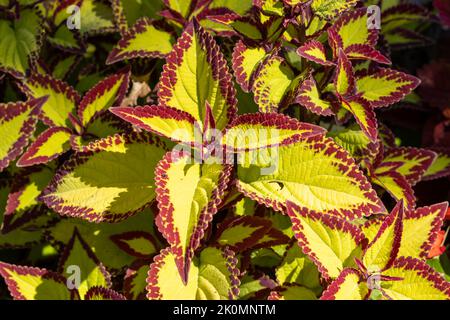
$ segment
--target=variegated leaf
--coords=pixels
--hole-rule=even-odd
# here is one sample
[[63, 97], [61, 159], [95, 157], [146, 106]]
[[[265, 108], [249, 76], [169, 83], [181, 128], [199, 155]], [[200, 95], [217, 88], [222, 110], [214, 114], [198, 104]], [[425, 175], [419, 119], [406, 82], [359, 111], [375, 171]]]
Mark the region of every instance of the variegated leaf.
[[66, 127], [70, 127], [69, 114], [75, 113], [76, 107], [80, 99], [80, 97], [76, 90], [66, 83], [50, 76], [38, 73], [32, 73], [31, 76], [19, 84], [22, 91], [26, 94], [28, 98], [38, 98], [48, 96], [47, 100], [43, 106], [40, 115], [40, 119], [47, 125], [51, 127], [57, 126]]
[[309, 289], [295, 284], [289, 284], [284, 286], [275, 288], [277, 290], [272, 291], [269, 296], [267, 300], [317, 300], [315, 293]]
[[26, 147], [30, 138], [34, 132], [37, 119], [41, 107], [45, 102], [47, 97], [36, 99], [32, 99], [26, 102], [18, 102], [14, 103], [0, 104], [0, 172], [9, 165], [10, 162], [15, 160], [22, 152], [24, 147]]
[[[350, 8], [356, 5], [357, 0], [313, 0], [311, 3], [311, 8], [314, 14], [322, 18], [326, 19], [330, 19], [336, 16]], [[304, 2], [306, 1], [301, 1]]]
[[219, 225], [215, 241], [221, 246], [226, 247], [230, 247], [233, 251], [238, 252], [244, 251], [256, 244], [258, 240], [262, 239], [267, 231], [271, 228], [272, 224], [270, 220], [265, 219], [253, 216], [244, 216], [227, 219]]
[[196, 142], [201, 134], [196, 121], [191, 114], [178, 109], [162, 106], [145, 106], [143, 107], [120, 107], [110, 108], [110, 111], [117, 116], [139, 128], [164, 136], [174, 141], [192, 144]]
[[320, 300], [364, 300], [368, 292], [367, 286], [365, 286], [364, 282], [360, 282], [361, 276], [357, 270], [348, 268], [343, 270], [339, 276], [333, 281], [323, 293]]
[[317, 84], [313, 76], [302, 82], [295, 99], [295, 102], [305, 107], [314, 113], [324, 116], [330, 116], [334, 114], [331, 103], [329, 101], [322, 99], [321, 95], [318, 89]]
[[21, 10], [19, 18], [12, 21], [5, 19], [0, 19], [0, 33], [2, 36], [0, 40], [0, 70], [9, 73], [18, 78], [23, 78], [30, 67], [30, 58], [38, 52], [39, 48], [39, 44], [38, 40], [40, 27], [40, 20], [38, 15], [31, 9], [24, 10]]
[[256, 114], [247, 114], [239, 116], [230, 124], [223, 136], [223, 143], [228, 149], [236, 151], [243, 151], [278, 146], [284, 146], [293, 143], [299, 139], [305, 139], [316, 136], [323, 136], [326, 130], [321, 127], [307, 123], [301, 122], [293, 118], [277, 113], [258, 113]]
[[321, 65], [327, 66], [334, 65], [334, 63], [327, 60], [326, 53], [324, 45], [320, 42], [316, 40], [311, 40], [300, 47], [298, 48], [297, 53], [302, 57], [306, 59], [317, 63]]
[[351, 112], [359, 125], [368, 138], [373, 142], [377, 141], [378, 131], [378, 124], [375, 113], [369, 102], [363, 98], [358, 98], [347, 101], [343, 100], [341, 105], [345, 109]]
[[389, 216], [386, 217], [380, 227], [374, 239], [369, 244], [365, 250], [362, 261], [365, 267], [370, 272], [380, 272], [391, 267], [398, 255], [401, 243], [402, 236], [404, 211], [403, 202], [398, 202], [396, 206], [392, 211]]
[[395, 261], [392, 267], [382, 274], [391, 277], [398, 277], [404, 279], [399, 281], [383, 281], [381, 284], [383, 292], [391, 299], [398, 300], [450, 300], [450, 283], [445, 280], [442, 276], [435, 271], [423, 261], [421, 260], [408, 257], [401, 257]]
[[[75, 228], [73, 235], [65, 247], [60, 259], [58, 269], [59, 273], [65, 276], [69, 279], [73, 275], [77, 274], [79, 281], [73, 283], [78, 290], [81, 299], [85, 299], [85, 296], [90, 288], [97, 286], [108, 288], [112, 286], [111, 277], [103, 265], [98, 259], [90, 247], [81, 237], [77, 229]], [[78, 269], [73, 269], [74, 265]]]
[[43, 269], [31, 267], [19, 266], [0, 262], [0, 274], [4, 279], [11, 295], [16, 300], [70, 300], [79, 294], [75, 290], [69, 290], [66, 284], [66, 279], [59, 274]]
[[244, 92], [248, 92], [252, 89], [255, 78], [259, 70], [259, 67], [263, 61], [267, 54], [264, 48], [258, 47], [249, 47], [245, 45], [243, 41], [239, 41], [236, 45], [233, 52], [232, 59], [232, 64], [235, 75], [236, 80], [239, 84]]
[[78, 107], [78, 116], [81, 122], [82, 126], [86, 126], [92, 119], [102, 112], [113, 106], [115, 104], [120, 105], [128, 89], [130, 74], [130, 70], [127, 68], [101, 81], [97, 84], [85, 94]]
[[145, 17], [138, 20], [135, 25], [124, 34], [118, 43], [110, 52], [106, 62], [108, 64], [112, 64], [126, 59], [143, 58], [163, 58], [171, 52], [174, 41], [173, 35], [169, 32], [159, 27], [149, 17]]
[[153, 236], [149, 233], [140, 231], [132, 231], [119, 234], [115, 234], [111, 236], [111, 240], [121, 249], [126, 252], [130, 255], [139, 258], [149, 258], [153, 254], [157, 253], [158, 245], [156, 241]]
[[112, 222], [122, 220], [142, 209], [155, 198], [154, 179], [153, 169], [165, 153], [165, 146], [155, 137], [148, 135], [115, 135], [92, 143], [86, 147], [89, 151], [76, 154], [64, 164], [48, 187], [42, 194], [41, 199], [46, 205], [62, 215], [66, 215], [83, 218], [94, 222], [107, 221]]
[[318, 136], [306, 139], [289, 146], [248, 153], [240, 163], [238, 170], [238, 180], [237, 185], [240, 191], [249, 197], [278, 211], [284, 211], [286, 201], [288, 200], [296, 204], [306, 211], [333, 214], [352, 219], [373, 213], [385, 212], [385, 208], [356, 164], [346, 151], [334, 143], [332, 139]]
[[30, 145], [25, 153], [21, 156], [17, 162], [17, 167], [26, 167], [35, 165], [48, 163], [67, 151], [71, 149], [70, 140], [72, 133], [70, 130], [64, 127], [54, 127], [46, 130]]
[[415, 208], [416, 198], [414, 194], [414, 191], [404, 176], [397, 172], [387, 172], [371, 177], [372, 182], [380, 186], [388, 192], [392, 197], [398, 201], [403, 201], [406, 209], [411, 210]]
[[410, 75], [391, 69], [386, 69], [382, 68], [375, 73], [356, 78], [356, 84], [359, 92], [363, 95], [364, 99], [370, 103], [373, 108], [385, 107], [400, 101], [407, 95], [411, 93], [420, 83], [419, 79]]
[[123, 292], [127, 299], [132, 300], [146, 300], [146, 281], [148, 272], [150, 269], [150, 263], [153, 261], [143, 260], [137, 260], [127, 269], [125, 275], [124, 279]]
[[329, 215], [316, 213], [307, 213], [288, 201], [288, 214], [292, 222], [295, 235], [302, 250], [317, 266], [322, 276], [327, 279], [332, 278], [337, 278], [344, 268], [355, 266], [354, 258], [360, 257], [367, 244], [365, 237], [359, 229], [344, 219]]
[[423, 175], [423, 180], [431, 180], [440, 178], [445, 177], [450, 175], [450, 150], [442, 148], [436, 148], [431, 150], [437, 154], [437, 156], [435, 160]]
[[[213, 216], [217, 211], [229, 179], [232, 167], [217, 161], [202, 163], [195, 163], [190, 154], [169, 152], [158, 165], [155, 171], [156, 177], [156, 190], [159, 212], [155, 222], [159, 230], [172, 247], [172, 252], [176, 257], [176, 263], [183, 281], [187, 282], [189, 270], [195, 249], [197, 249]], [[181, 197], [178, 190], [184, 190]]]
[[289, 66], [284, 59], [278, 56], [272, 56], [264, 61], [261, 66], [253, 85], [254, 99], [258, 105], [261, 112], [275, 112], [282, 105], [290, 90], [295, 77], [293, 70]]
[[13, 230], [21, 227], [43, 214], [47, 211], [45, 207], [37, 199], [53, 177], [53, 172], [49, 168], [43, 167], [35, 167], [35, 168], [20, 170], [17, 174], [13, 176], [13, 181], [8, 195], [6, 205], [2, 208], [0, 206], [0, 210], [5, 210], [1, 230], [4, 234], [9, 233]]
[[201, 123], [205, 120], [205, 105], [209, 103], [217, 129], [223, 130], [236, 113], [236, 105], [235, 90], [233, 86], [227, 64], [218, 46], [211, 35], [194, 21], [185, 30], [166, 59], [167, 63], [164, 67], [159, 84], [158, 96], [160, 105], [175, 108], [190, 114], [196, 120]]
[[176, 256], [169, 248], [164, 249], [154, 260], [147, 277], [147, 298], [151, 300], [220, 300], [235, 299], [239, 293], [239, 271], [237, 268], [237, 260], [231, 250], [226, 249], [223, 251], [216, 248], [208, 247], [201, 252], [199, 258], [195, 258], [191, 263], [189, 275], [185, 282], [181, 278], [175, 262]]

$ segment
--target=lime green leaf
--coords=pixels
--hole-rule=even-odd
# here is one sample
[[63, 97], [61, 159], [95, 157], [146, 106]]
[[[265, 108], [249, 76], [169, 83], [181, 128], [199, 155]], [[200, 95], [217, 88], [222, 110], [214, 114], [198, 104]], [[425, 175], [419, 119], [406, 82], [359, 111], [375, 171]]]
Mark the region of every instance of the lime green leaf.
[[311, 4], [312, 9], [314, 14], [318, 16], [326, 19], [330, 19], [336, 16], [350, 8], [356, 5], [357, 0], [313, 0]]
[[145, 300], [146, 296], [146, 281], [148, 272], [150, 269], [150, 262], [146, 260], [137, 260], [127, 269], [124, 280], [124, 295], [130, 300]]
[[316, 292], [321, 289], [320, 282], [320, 275], [316, 266], [309, 257], [302, 252], [300, 247], [295, 241], [287, 249], [282, 262], [276, 269], [276, 277], [279, 283], [283, 285], [286, 283], [295, 283], [311, 289]]
[[147, 135], [115, 135], [90, 144], [88, 147], [91, 151], [82, 152], [75, 155], [63, 165], [48, 188], [44, 191], [41, 197], [48, 207], [63, 215], [78, 217], [97, 222], [104, 221], [120, 221], [142, 209], [152, 201], [155, 197], [153, 169], [156, 165], [158, 160], [162, 158], [165, 146], [155, 137]]
[[22, 78], [30, 67], [29, 60], [32, 56], [37, 53], [39, 48], [38, 39], [40, 27], [40, 20], [36, 14], [36, 13], [30, 10], [24, 10], [20, 12], [20, 18], [11, 22], [8, 20], [0, 20], [0, 34], [2, 35], [0, 41], [0, 70], [10, 73], [14, 76]]
[[86, 93], [80, 103], [78, 109], [78, 116], [83, 126], [86, 126], [90, 121], [101, 113], [111, 107], [115, 104], [120, 105], [128, 89], [130, 74], [129, 69], [125, 69], [103, 80]]
[[236, 45], [234, 49], [232, 57], [232, 61], [233, 69], [235, 74], [236, 80], [240, 85], [244, 92], [249, 92], [253, 86], [254, 79], [257, 72], [258, 68], [263, 61], [266, 56], [266, 52], [263, 48], [259, 47], [247, 47], [241, 39]]
[[142, 18], [136, 22], [136, 24], [124, 34], [122, 38], [114, 48], [110, 51], [106, 64], [112, 64], [127, 59], [155, 57], [162, 58], [171, 52], [174, 41], [173, 35], [160, 27], [149, 18]]
[[111, 240], [120, 248], [126, 252], [130, 255], [140, 258], [148, 258], [153, 254], [157, 253], [157, 242], [151, 234], [146, 232], [141, 232], [135, 231], [133, 232], [127, 232], [120, 234], [115, 234], [111, 236]]
[[76, 228], [61, 257], [58, 268], [60, 273], [69, 279], [73, 272], [72, 266], [78, 267], [77, 274], [79, 277], [79, 283], [75, 282], [74, 285], [76, 285], [81, 298], [84, 299], [86, 294], [90, 288], [97, 286], [108, 287], [112, 286], [109, 274], [89, 246], [81, 237]]
[[150, 267], [147, 280], [147, 298], [153, 300], [220, 300], [235, 299], [239, 293], [239, 272], [236, 267], [237, 261], [232, 251], [225, 249], [225, 251], [218, 249], [209, 247], [202, 251], [199, 258], [194, 258], [191, 263], [189, 277], [185, 283], [180, 276], [175, 262], [176, 256], [172, 253], [170, 249], [165, 249], [155, 258], [153, 263]]
[[[176, 256], [176, 263], [183, 281], [187, 281], [190, 266], [194, 251], [199, 245], [209, 224], [217, 210], [231, 173], [232, 166], [219, 163], [195, 163], [189, 154], [169, 152], [159, 164], [156, 169], [156, 189], [159, 212], [155, 222], [159, 230], [172, 247], [172, 251]], [[184, 190], [180, 195], [180, 190]]]
[[130, 27], [134, 25], [139, 18], [145, 17], [156, 18], [158, 12], [162, 10], [163, 5], [163, 1], [145, 0], [112, 0], [111, 3], [115, 19], [123, 35]]
[[31, 144], [26, 151], [17, 162], [17, 167], [21, 167], [34, 166], [32, 165], [47, 163], [55, 159], [60, 155], [71, 149], [70, 140], [72, 133], [69, 129], [62, 127], [54, 127], [46, 130]]
[[36, 168], [21, 170], [13, 176], [13, 179], [5, 208], [6, 207], [1, 230], [4, 234], [11, 232], [11, 230], [21, 227], [46, 212], [46, 208], [37, 199], [53, 177], [53, 171], [45, 167], [34, 167]]
[[408, 257], [404, 258], [403, 257], [396, 260], [391, 268], [386, 271], [382, 274], [391, 277], [398, 277], [404, 279], [399, 281], [383, 281], [381, 285], [384, 292], [389, 298], [396, 300], [450, 300], [450, 283], [446, 281], [440, 275], [424, 262], [420, 260]]
[[430, 180], [445, 177], [450, 175], [450, 151], [443, 148], [432, 149], [437, 155], [437, 157], [430, 167], [428, 168], [423, 177], [424, 180]]
[[364, 299], [368, 292], [367, 288], [364, 283], [360, 283], [361, 276], [357, 270], [351, 269], [345, 269], [328, 287], [326, 291], [325, 290], [321, 297], [321, 300], [364, 300]]
[[80, 99], [79, 94], [68, 84], [60, 80], [53, 78], [50, 76], [37, 73], [33, 73], [30, 77], [23, 81], [20, 86], [22, 91], [26, 94], [28, 98], [38, 98], [48, 96], [48, 99], [42, 107], [42, 111], [39, 118], [47, 125], [52, 127], [55, 126], [70, 127], [69, 114], [73, 114]]
[[37, 119], [41, 107], [47, 98], [45, 97], [38, 99], [33, 99], [26, 102], [20, 102], [4, 104], [0, 103], [0, 135], [1, 139], [0, 146], [0, 172], [9, 165], [10, 162], [15, 160], [22, 152], [24, 147], [28, 144], [29, 139], [34, 132]]
[[263, 62], [261, 66], [258, 74], [254, 82], [252, 91], [254, 92], [254, 97], [255, 101], [258, 105], [261, 112], [273, 112], [277, 111], [280, 105], [286, 97], [290, 89], [295, 78], [295, 75], [293, 71], [289, 66], [284, 59], [278, 56], [273, 56]]
[[356, 83], [358, 90], [369, 103], [375, 108], [388, 106], [402, 100], [405, 96], [409, 94], [420, 84], [420, 80], [417, 78], [395, 70], [381, 68], [380, 70], [373, 74], [363, 76], [356, 79]]
[[150, 209], [146, 210], [118, 223], [94, 223], [81, 219], [63, 219], [48, 229], [48, 237], [50, 242], [59, 248], [63, 244], [67, 244], [76, 228], [84, 240], [89, 244], [91, 248], [108, 269], [120, 270], [127, 266], [131, 265], [136, 258], [130, 255], [116, 246], [111, 237], [118, 234], [137, 232], [153, 233], [153, 224], [154, 216]]
[[349, 222], [338, 217], [316, 213], [305, 213], [292, 203], [288, 203], [288, 213], [292, 222], [295, 235], [302, 250], [317, 266], [323, 277], [327, 279], [332, 278], [337, 278], [344, 268], [355, 266], [354, 258], [359, 258], [367, 243], [365, 238], [360, 229], [353, 225]]
[[235, 151], [239, 150], [243, 151], [271, 147], [280, 145], [284, 146], [293, 143], [299, 139], [304, 139], [316, 136], [323, 136], [326, 130], [321, 127], [307, 123], [301, 122], [293, 118], [277, 113], [258, 113], [256, 114], [247, 114], [236, 117], [234, 121], [229, 126], [223, 136], [223, 144], [229, 149]]
[[305, 210], [338, 215], [350, 218], [360, 217], [365, 214], [384, 212], [384, 207], [364, 176], [348, 153], [338, 146], [330, 138], [316, 137], [306, 139], [289, 146], [272, 149], [268, 149], [268, 154], [260, 150], [256, 152], [246, 154], [247, 158], [239, 161], [237, 187], [247, 196], [279, 211], [284, 211], [286, 200], [293, 202]]
[[78, 295], [76, 291], [69, 291], [64, 277], [59, 274], [43, 269], [20, 266], [0, 262], [0, 274], [4, 279], [11, 295], [16, 300], [70, 300]]
[[403, 227], [403, 220], [404, 210], [403, 203], [400, 201], [390, 214], [383, 222], [380, 227], [376, 236], [368, 246], [364, 252], [364, 255], [362, 261], [369, 272], [379, 272], [390, 267], [398, 255], [401, 243]]
[[207, 32], [194, 21], [188, 26], [167, 58], [167, 63], [164, 67], [159, 84], [158, 96], [160, 105], [174, 108], [187, 112], [200, 123], [204, 121], [206, 112], [205, 105], [209, 103], [217, 130], [223, 130], [236, 112], [236, 105], [235, 90], [233, 86], [227, 64], [218, 46], [211, 35]]

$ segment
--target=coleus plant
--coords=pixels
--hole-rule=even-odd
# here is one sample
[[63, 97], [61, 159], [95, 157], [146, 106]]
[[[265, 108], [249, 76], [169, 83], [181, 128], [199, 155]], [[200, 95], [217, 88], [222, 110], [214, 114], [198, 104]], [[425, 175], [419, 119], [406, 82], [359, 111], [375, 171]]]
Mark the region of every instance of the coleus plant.
[[[450, 176], [450, 157], [441, 150], [404, 145], [384, 123], [382, 109], [412, 99], [420, 80], [397, 67], [391, 51], [418, 45], [417, 22], [436, 23], [428, 8], [396, 1], [380, 1], [381, 30], [368, 25], [371, 1], [268, 0], [242, 1], [105, 1], [84, 0], [43, 2], [11, 1], [0, 5], [1, 24], [11, 37], [26, 34], [25, 47], [15, 46], [0, 52], [0, 68], [4, 73], [0, 115], [0, 193], [1, 247], [30, 249], [27, 261], [1, 256], [0, 273], [13, 299], [309, 299], [450, 299], [448, 254], [445, 250], [447, 202], [422, 206], [426, 199], [416, 198], [414, 187], [423, 180], [440, 179]], [[80, 6], [81, 29], [67, 30], [68, 7]], [[22, 17], [32, 13], [43, 28], [37, 28]], [[58, 260], [56, 271], [43, 262]], [[33, 33], [15, 31], [29, 28]]]

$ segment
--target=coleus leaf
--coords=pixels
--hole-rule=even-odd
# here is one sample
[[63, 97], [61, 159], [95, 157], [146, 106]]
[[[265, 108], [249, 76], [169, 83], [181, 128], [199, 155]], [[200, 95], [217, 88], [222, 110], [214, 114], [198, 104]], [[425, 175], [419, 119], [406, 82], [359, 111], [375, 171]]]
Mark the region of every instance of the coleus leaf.
[[39, 41], [38, 41], [40, 26], [39, 28], [40, 20], [37, 14], [31, 10], [22, 10], [20, 13], [20, 18], [13, 21], [5, 20], [0, 20], [0, 34], [2, 34], [0, 42], [0, 70], [9, 73], [18, 78], [23, 78], [30, 67], [29, 63], [31, 57], [37, 53], [39, 48]]
[[[238, 178], [237, 185], [240, 191], [249, 197], [278, 211], [284, 211], [286, 201], [288, 200], [296, 204], [306, 211], [326, 213], [351, 218], [360, 217], [370, 212], [385, 212], [384, 207], [355, 163], [346, 152], [329, 138], [317, 136], [312, 138], [306, 139], [289, 146], [270, 149], [270, 159], [254, 159], [250, 153], [250, 158], [259, 162], [249, 164], [243, 163], [238, 167]], [[259, 156], [263, 156], [259, 150]]]
[[47, 100], [43, 105], [40, 115], [40, 119], [47, 125], [52, 127], [57, 126], [65, 127], [70, 126], [69, 114], [73, 114], [80, 99], [80, 97], [76, 90], [66, 83], [50, 76], [34, 72], [25, 80], [18, 84], [19, 86], [29, 99], [48, 96]]
[[384, 157], [381, 163], [375, 170], [375, 175], [390, 171], [398, 172], [406, 178], [409, 184], [414, 185], [421, 180], [422, 176], [431, 165], [436, 158], [436, 154], [432, 151], [424, 149], [403, 147], [399, 148], [390, 148], [385, 151]]
[[76, 227], [70, 240], [66, 246], [61, 256], [59, 263], [58, 270], [60, 274], [69, 276], [73, 273], [72, 266], [76, 266], [78, 269], [75, 274], [79, 277], [79, 283], [73, 283], [76, 285], [81, 298], [84, 299], [90, 288], [98, 286], [108, 288], [112, 286], [111, 277], [103, 265], [98, 259], [90, 247], [81, 237]]
[[70, 143], [72, 132], [68, 129], [64, 127], [54, 127], [46, 130], [30, 145], [25, 153], [21, 156], [17, 162], [17, 167], [26, 167], [50, 162], [71, 148]]
[[217, 130], [223, 130], [236, 113], [236, 103], [235, 92], [225, 58], [211, 35], [207, 32], [195, 21], [189, 24], [175, 45], [172, 51], [167, 57], [160, 80], [158, 93], [159, 105], [171, 107], [188, 113], [201, 124], [205, 118], [205, 105], [209, 102]]
[[342, 14], [338, 20], [334, 23], [332, 27], [328, 29], [329, 43], [337, 56], [339, 48], [343, 49], [344, 53], [350, 46], [357, 45], [368, 45], [372, 47], [376, 45], [378, 38], [378, 30], [367, 28], [367, 7], [349, 11]]
[[355, 44], [348, 47], [345, 51], [346, 56], [350, 59], [361, 60], [369, 60], [377, 62], [381, 64], [385, 64], [389, 65], [392, 63], [389, 58], [388, 58], [378, 51], [369, 45], [361, 44]]
[[357, 0], [313, 0], [311, 3], [311, 8], [314, 14], [322, 18], [326, 19], [330, 19], [336, 16], [350, 8], [356, 5]]
[[384, 275], [392, 277], [399, 277], [404, 280], [398, 281], [383, 281], [381, 284], [383, 292], [388, 298], [399, 300], [411, 299], [418, 300], [450, 300], [450, 283], [446, 281], [442, 276], [435, 271], [423, 261], [409, 257], [401, 257], [396, 260], [392, 266], [392, 267], [385, 271]]
[[258, 47], [250, 47], [245, 44], [241, 39], [236, 45], [233, 51], [232, 58], [232, 64], [233, 70], [235, 74], [236, 80], [239, 84], [244, 92], [248, 92], [252, 89], [255, 78], [258, 72], [260, 66], [267, 54], [264, 48]]
[[107, 222], [99, 223], [90, 223], [89, 221], [81, 219], [63, 219], [58, 222], [46, 230], [46, 237], [47, 241], [57, 248], [62, 250], [61, 246], [66, 246], [70, 239], [76, 228], [84, 240], [89, 244], [91, 249], [95, 252], [100, 261], [102, 261], [107, 268], [115, 271], [119, 271], [132, 264], [137, 259], [124, 251], [118, 249], [116, 245], [111, 239], [112, 236], [131, 232], [142, 232], [154, 234], [154, 224], [153, 226], [154, 215], [150, 207], [143, 211], [120, 222], [111, 224]]
[[329, 116], [334, 114], [331, 103], [329, 101], [322, 99], [315, 80], [313, 76], [303, 81], [296, 95], [295, 102], [305, 107], [314, 113], [324, 116]]
[[320, 274], [317, 267], [309, 257], [303, 253], [296, 240], [288, 246], [284, 254], [281, 264], [277, 267], [275, 272], [277, 281], [282, 285], [289, 283], [295, 283], [316, 291], [321, 291], [320, 280]]
[[85, 296], [85, 300], [126, 300], [126, 298], [121, 294], [111, 289], [99, 286], [95, 286], [90, 288], [87, 292]]
[[412, 210], [415, 206], [416, 200], [412, 186], [408, 182], [404, 176], [397, 172], [388, 172], [380, 174], [371, 177], [371, 181], [376, 184], [380, 186], [388, 192], [392, 197], [398, 201], [403, 201], [405, 206], [408, 210]]
[[88, 147], [89, 151], [79, 153], [75, 155], [63, 165], [40, 198], [48, 206], [60, 214], [83, 218], [94, 222], [107, 221], [113, 222], [124, 219], [142, 209], [155, 198], [154, 181], [154, 174], [151, 168], [156, 166], [157, 162], [164, 155], [165, 147], [155, 136], [130, 134], [110, 136], [92, 143]]
[[[421, 259], [426, 258], [434, 242], [437, 237], [443, 223], [448, 203], [441, 203], [430, 206], [419, 208], [415, 210], [410, 210], [406, 211], [403, 220], [403, 227], [401, 237], [401, 244], [399, 249], [398, 256], [409, 257]], [[380, 228], [383, 221], [383, 219], [379, 218], [370, 220], [364, 224], [362, 228], [363, 232], [368, 239], [372, 241]]]
[[349, 61], [347, 57], [341, 49], [339, 49], [338, 56], [338, 62], [334, 78], [334, 83], [336, 90], [339, 95], [343, 97], [347, 97], [355, 95], [356, 91], [356, 84], [353, 70], [351, 62]]
[[307, 123], [297, 121], [296, 119], [277, 113], [258, 113], [256, 114], [249, 114], [241, 115], [235, 118], [228, 127], [223, 136], [223, 143], [228, 149], [236, 151], [244, 151], [290, 144], [299, 139], [305, 139], [316, 136], [323, 136], [326, 130], [321, 127]]
[[357, 270], [348, 268], [343, 270], [339, 276], [333, 281], [323, 293], [320, 299], [323, 300], [364, 300], [368, 292], [367, 286], [365, 286], [364, 282], [360, 283], [361, 274]]
[[356, 78], [356, 84], [358, 91], [363, 95], [364, 99], [370, 103], [373, 108], [385, 107], [400, 101], [407, 95], [411, 93], [420, 83], [419, 79], [410, 75], [391, 69], [380, 68], [380, 70], [372, 74], [366, 75]]
[[180, 276], [175, 261], [176, 257], [169, 248], [162, 250], [160, 255], [156, 256], [148, 274], [147, 283], [147, 298], [153, 300], [193, 300], [197, 299], [220, 300], [235, 299], [239, 293], [239, 271], [236, 266], [237, 260], [231, 250], [225, 249], [224, 251], [212, 247], [208, 247], [201, 252], [199, 258], [195, 258], [191, 265], [188, 279], [185, 283]]
[[66, 280], [62, 275], [43, 269], [31, 267], [18, 266], [1, 262], [0, 263], [0, 275], [4, 278], [9, 291], [12, 297], [16, 300], [70, 300], [78, 296], [77, 290], [69, 290], [66, 284]]
[[450, 175], [450, 151], [442, 148], [434, 148], [433, 150], [437, 155], [435, 160], [423, 175], [423, 180], [431, 180], [441, 178]]
[[334, 65], [334, 63], [327, 60], [326, 53], [324, 45], [320, 42], [316, 40], [311, 40], [300, 47], [298, 48], [297, 53], [302, 57], [306, 59], [317, 63], [321, 65], [328, 66]]
[[100, 113], [111, 107], [115, 104], [120, 105], [127, 91], [129, 83], [130, 74], [130, 70], [127, 68], [101, 81], [85, 94], [82, 100], [80, 101], [78, 109], [78, 116], [83, 126], [87, 125], [91, 119], [95, 117]]
[[364, 159], [371, 159], [375, 158], [378, 153], [378, 143], [370, 140], [364, 132], [355, 126], [347, 128], [334, 127], [338, 129], [328, 132], [328, 136], [333, 138], [336, 143], [348, 151], [352, 156], [352, 157], [358, 161], [362, 161]]
[[244, 251], [257, 243], [259, 239], [263, 238], [266, 232], [271, 228], [272, 224], [270, 220], [265, 219], [253, 216], [242, 216], [228, 219], [221, 223], [218, 228], [215, 242], [216, 242], [221, 246], [227, 246], [236, 252]]
[[159, 25], [149, 18], [145, 17], [138, 20], [135, 25], [124, 34], [119, 42], [111, 51], [108, 56], [106, 63], [111, 64], [127, 59], [142, 58], [163, 58], [171, 52], [174, 41], [173, 35], [169, 32], [157, 26]]
[[329, 215], [316, 213], [306, 213], [291, 202], [287, 202], [288, 214], [292, 222], [295, 235], [302, 250], [317, 266], [323, 277], [327, 279], [332, 278], [337, 278], [344, 268], [354, 266], [354, 258], [360, 256], [365, 247], [367, 242], [362, 232], [355, 226], [344, 219]]
[[[83, 17], [80, 26], [80, 31], [83, 35], [90, 36], [114, 32], [116, 29], [113, 16], [112, 8], [107, 4], [100, 1], [92, 0], [82, 0], [80, 6], [80, 16]], [[55, 25], [59, 25], [67, 20], [70, 14], [67, 8], [72, 4], [71, 1], [66, 1], [61, 3], [57, 8], [54, 15], [54, 21]]]
[[13, 180], [9, 194], [8, 194], [6, 206], [0, 209], [1, 210], [5, 209], [1, 231], [6, 234], [12, 230], [20, 227], [46, 212], [45, 208], [37, 199], [41, 193], [49, 183], [53, 175], [52, 170], [44, 167], [22, 170], [13, 176]]
[[201, 132], [194, 117], [190, 114], [184, 111], [170, 107], [160, 106], [145, 106], [143, 107], [118, 107], [110, 108], [110, 111], [117, 116], [139, 128], [148, 131], [167, 137], [174, 141], [192, 144], [197, 140], [199, 140], [199, 135]]
[[261, 66], [253, 85], [254, 99], [258, 105], [261, 112], [273, 112], [277, 111], [280, 105], [286, 97], [290, 89], [295, 78], [295, 74], [284, 59], [278, 56], [272, 56], [264, 61]]
[[23, 149], [27, 145], [29, 140], [35, 129], [35, 126], [37, 122], [37, 115], [39, 114], [41, 106], [45, 103], [47, 97], [36, 99], [32, 99], [25, 102], [18, 102], [14, 103], [0, 104], [0, 135], [2, 138], [0, 144], [0, 171], [7, 167], [11, 161], [13, 161], [22, 153]]
[[136, 231], [132, 232], [127, 232], [120, 234], [115, 234], [111, 236], [111, 240], [120, 248], [126, 252], [130, 255], [139, 258], [147, 258], [153, 254], [157, 252], [158, 245], [156, 241], [153, 236], [149, 233], [140, 231]]
[[380, 272], [389, 269], [398, 255], [401, 243], [403, 224], [403, 219], [404, 211], [403, 202], [398, 202], [396, 206], [389, 215], [384, 220], [380, 227], [376, 236], [369, 244], [365, 250], [362, 261], [365, 267], [372, 272]]
[[[194, 163], [189, 153], [168, 152], [155, 169], [156, 190], [159, 212], [155, 222], [159, 230], [169, 243], [176, 258], [176, 264], [183, 282], [187, 283], [189, 270], [195, 249], [197, 249], [213, 216], [217, 211], [226, 187], [230, 177], [232, 166], [218, 162], [204, 163]], [[182, 198], [177, 191], [181, 188], [185, 191]]]
[[343, 99], [341, 106], [345, 109], [351, 112], [355, 118], [357, 122], [363, 131], [372, 142], [376, 141], [378, 134], [378, 125], [375, 113], [369, 102], [363, 98], [356, 98], [348, 101]]
[[242, 300], [246, 299], [257, 298], [261, 296], [265, 296], [269, 290], [274, 289], [279, 285], [268, 276], [259, 272], [248, 272], [244, 274], [240, 280], [241, 283], [239, 288], [240, 290], [239, 295], [239, 299]]
[[123, 292], [127, 299], [132, 300], [146, 300], [146, 281], [151, 261], [145, 260], [136, 260], [126, 271], [124, 279]]
[[163, 7], [162, 1], [156, 1], [147, 0], [143, 1], [139, 0], [112, 0], [111, 5], [113, 9], [115, 20], [119, 27], [120, 31], [122, 35], [126, 33], [130, 27], [134, 25], [139, 18], [145, 17], [149, 17], [154, 18], [157, 14]]
[[288, 284], [278, 288], [270, 293], [268, 300], [317, 300], [315, 293], [309, 289], [295, 284]]

